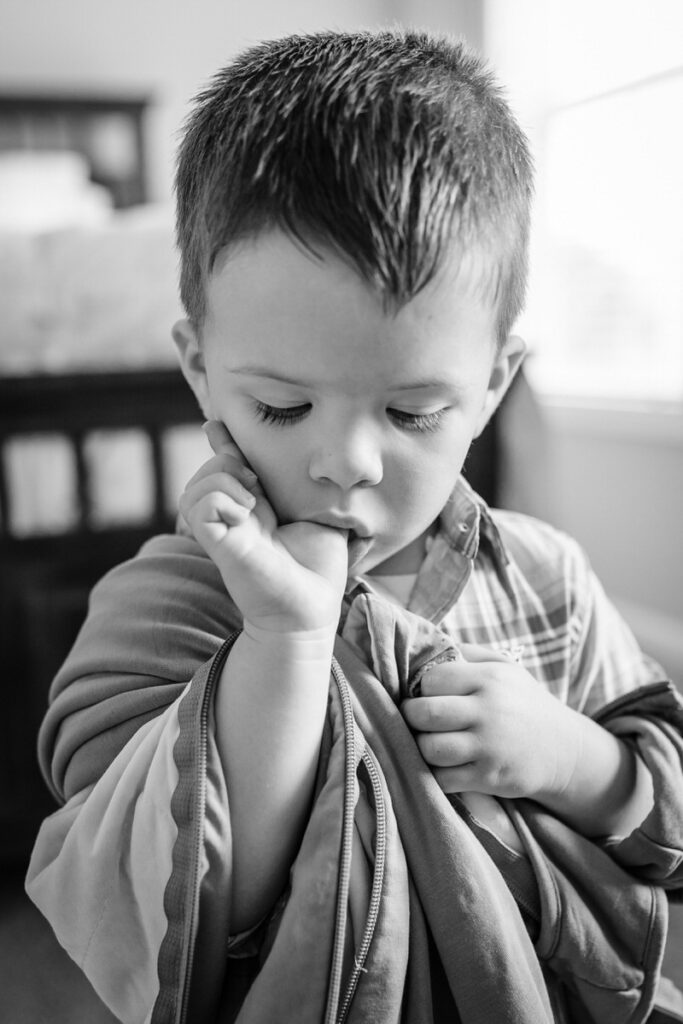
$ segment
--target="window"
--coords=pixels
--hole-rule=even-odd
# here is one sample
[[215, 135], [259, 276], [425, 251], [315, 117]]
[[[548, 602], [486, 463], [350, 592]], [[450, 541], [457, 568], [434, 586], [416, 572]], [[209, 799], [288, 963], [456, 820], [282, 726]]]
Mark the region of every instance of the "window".
[[529, 305], [519, 327], [533, 349], [528, 371], [535, 386], [547, 396], [630, 405], [656, 402], [659, 407], [683, 406], [683, 134], [680, 129], [683, 106], [683, 5], [676, 0], [655, 0], [644, 22], [640, 5], [630, 2], [576, 0], [569, 10], [528, 0], [514, 4], [516, 21], [498, 0], [487, 3], [487, 47], [504, 83], [510, 82], [513, 103], [531, 137], [538, 169], [538, 193], [535, 213]]

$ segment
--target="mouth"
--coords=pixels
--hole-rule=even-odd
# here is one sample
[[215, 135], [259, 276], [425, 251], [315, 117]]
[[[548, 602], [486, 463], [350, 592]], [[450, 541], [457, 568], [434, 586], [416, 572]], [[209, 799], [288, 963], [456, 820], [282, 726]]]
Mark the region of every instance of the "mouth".
[[340, 513], [328, 512], [324, 512], [311, 517], [312, 521], [324, 526], [328, 526], [335, 529], [347, 531], [350, 537], [352, 534], [357, 537], [362, 537], [367, 536], [368, 532], [360, 521], [354, 517]]
[[325, 512], [311, 517], [313, 521], [331, 528], [346, 532], [347, 536], [348, 556], [348, 569], [350, 573], [363, 559], [372, 545], [372, 539], [367, 528], [355, 518], [339, 514]]

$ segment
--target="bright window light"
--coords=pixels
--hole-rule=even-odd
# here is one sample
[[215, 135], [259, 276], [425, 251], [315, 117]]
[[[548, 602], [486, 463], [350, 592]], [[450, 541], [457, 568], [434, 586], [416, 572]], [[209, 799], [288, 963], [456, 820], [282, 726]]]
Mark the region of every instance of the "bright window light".
[[653, 400], [674, 402], [683, 400], [683, 150], [678, 128], [683, 108], [683, 72], [639, 84], [556, 112], [548, 118], [544, 149], [544, 181], [538, 211], [541, 233], [534, 254], [534, 280], [528, 322], [537, 357], [533, 362], [534, 381], [546, 392], [641, 401]]
[[680, 414], [683, 409], [683, 195], [683, 2], [676, 0], [622, 0], [573, 0], [572, 4], [548, 3], [544, 0], [485, 0], [485, 49], [532, 144], [537, 170], [537, 193], [533, 229], [529, 302], [517, 328], [530, 342], [529, 378], [549, 398], [575, 404], [636, 406]]

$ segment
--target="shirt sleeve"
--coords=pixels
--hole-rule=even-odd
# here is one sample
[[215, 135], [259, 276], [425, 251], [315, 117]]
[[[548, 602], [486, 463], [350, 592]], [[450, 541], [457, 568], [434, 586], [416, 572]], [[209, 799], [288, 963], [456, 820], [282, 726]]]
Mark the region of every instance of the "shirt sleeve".
[[[177, 966], [188, 961], [192, 947], [199, 952], [193, 977], [202, 996], [212, 1006], [217, 1000], [230, 921], [231, 863], [231, 830], [227, 794], [213, 727], [213, 691], [222, 654], [200, 667], [175, 700], [135, 731], [97, 780], [69, 796], [64, 805], [44, 821], [36, 840], [26, 880], [27, 893], [49, 922], [59, 941], [121, 1024], [173, 1017], [171, 1008], [183, 997], [185, 981]], [[189, 1019], [214, 1019], [208, 1014]]]
[[667, 889], [672, 900], [683, 901], [683, 699], [672, 683], [665, 681], [642, 687], [618, 699], [600, 710], [595, 717], [599, 723], [632, 747], [650, 774], [653, 788], [652, 807], [642, 822], [626, 836], [611, 836], [604, 842], [614, 859], [638, 877]]
[[145, 545], [137, 557], [112, 570], [92, 591], [87, 617], [72, 650], [51, 686], [48, 708], [39, 734], [38, 755], [44, 778], [60, 803], [97, 782], [117, 755], [142, 726], [159, 716], [178, 698], [196, 671], [216, 654], [225, 640], [241, 626], [238, 612], [228, 596], [217, 569], [193, 540], [173, 535], [157, 537]]
[[626, 834], [610, 836], [604, 841], [612, 856], [637, 877], [673, 891], [683, 888], [683, 699], [676, 688], [667, 678], [665, 669], [641, 650], [630, 629], [608, 598], [584, 555], [577, 546], [574, 554], [572, 615], [571, 628], [576, 639], [572, 650], [569, 704], [589, 716], [629, 745], [637, 755], [641, 781], [643, 766], [652, 782], [652, 806], [644, 820]]
[[609, 599], [580, 547], [569, 541], [567, 569], [569, 594], [571, 652], [569, 667], [570, 673], [568, 703], [577, 710], [594, 717], [599, 710], [618, 698], [643, 686], [667, 679], [665, 669], [641, 650], [630, 628]]

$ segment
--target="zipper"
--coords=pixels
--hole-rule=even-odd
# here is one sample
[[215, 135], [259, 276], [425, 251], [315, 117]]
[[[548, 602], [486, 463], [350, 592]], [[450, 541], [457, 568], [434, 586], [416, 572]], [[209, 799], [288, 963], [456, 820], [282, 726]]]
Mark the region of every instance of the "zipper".
[[[194, 962], [195, 944], [192, 939], [198, 911], [199, 895], [199, 866], [203, 841], [204, 813], [196, 815], [192, 865], [193, 892], [191, 909], [189, 917], [189, 934], [183, 988], [179, 1010], [176, 1018], [177, 1024], [185, 1024], [187, 1017], [191, 974]], [[228, 652], [239, 635], [238, 630], [228, 638], [217, 653], [208, 674], [200, 710], [200, 741], [198, 758], [199, 784], [198, 800], [200, 808], [204, 808], [206, 796], [206, 759], [209, 711], [217, 674], [222, 668]]]
[[366, 747], [362, 755], [362, 759], [372, 786], [376, 817], [375, 856], [371, 894], [367, 917], [361, 942], [354, 958], [354, 966], [337, 1019], [337, 1024], [344, 1024], [370, 949], [379, 915], [384, 878], [387, 842], [386, 808], [379, 770], [373, 753]]
[[[341, 853], [332, 956], [324, 1024], [344, 1024], [368, 955], [378, 918], [383, 885], [386, 854], [386, 810], [380, 775], [374, 756], [366, 747], [361, 758], [371, 783], [377, 818], [376, 827], [375, 860], [369, 909], [361, 941], [350, 978], [340, 1007], [340, 998], [351, 866], [355, 805], [355, 723], [349, 685], [337, 660], [333, 656], [331, 670], [341, 700], [345, 741], [345, 774]], [[199, 898], [199, 867], [203, 837], [203, 814], [197, 814], [194, 839], [192, 866], [193, 891], [183, 989], [176, 1024], [185, 1024], [187, 1019], [190, 983], [195, 951], [191, 937], [196, 921]], [[231, 647], [239, 635], [236, 631], [224, 643], [216, 655], [208, 674], [200, 711], [200, 741], [198, 757], [199, 785], [198, 805], [203, 808], [206, 796], [206, 758], [209, 711], [216, 678]]]
[[342, 838], [333, 945], [324, 1024], [336, 1024], [340, 996], [346, 926], [355, 812], [355, 801], [354, 796], [356, 771], [355, 764], [355, 746], [353, 709], [348, 684], [339, 664], [333, 656], [331, 666], [331, 671], [339, 693], [342, 708], [345, 744], [345, 772]]

